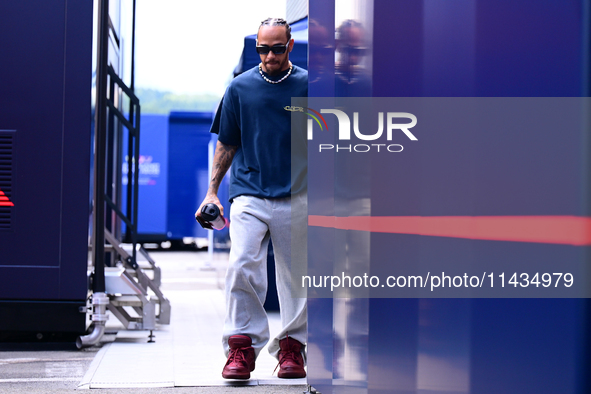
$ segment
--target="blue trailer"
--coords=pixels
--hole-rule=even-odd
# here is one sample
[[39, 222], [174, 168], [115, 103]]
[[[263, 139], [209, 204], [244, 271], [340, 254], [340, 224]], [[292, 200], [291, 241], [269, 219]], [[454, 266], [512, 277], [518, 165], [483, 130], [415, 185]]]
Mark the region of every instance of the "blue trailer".
[[89, 286], [87, 277], [88, 233], [90, 210], [89, 190], [91, 153], [92, 43], [93, 9], [92, 2], [73, 2], [55, 0], [46, 2], [26, 1], [0, 3], [0, 12], [4, 20], [0, 27], [0, 35], [11, 39], [4, 41], [2, 52], [4, 61], [0, 62], [0, 73], [3, 77], [1, 97], [0, 140], [0, 331], [41, 333], [56, 332], [83, 333], [88, 325], [85, 310]]
[[[207, 245], [208, 231], [202, 228], [194, 219], [194, 214], [204, 197], [209, 184], [209, 158], [217, 140], [216, 135], [209, 133], [212, 121], [213, 112], [184, 112], [176, 111], [167, 115], [157, 114], [145, 114], [141, 116], [142, 128], [142, 142], [140, 148], [140, 161], [138, 221], [138, 241], [142, 243], [155, 243], [170, 242], [175, 246], [197, 243], [200, 247]], [[228, 189], [228, 179], [224, 179], [219, 194], [227, 216], [229, 214]], [[216, 242], [219, 246], [226, 244], [229, 236], [228, 229], [216, 232]], [[123, 184], [125, 184], [127, 163], [123, 164]]]

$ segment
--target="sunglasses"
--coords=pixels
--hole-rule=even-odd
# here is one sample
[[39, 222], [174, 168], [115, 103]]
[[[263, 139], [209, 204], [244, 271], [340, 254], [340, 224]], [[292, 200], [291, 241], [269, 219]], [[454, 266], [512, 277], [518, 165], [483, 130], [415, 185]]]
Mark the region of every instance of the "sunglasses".
[[364, 56], [368, 53], [368, 48], [364, 47], [356, 46], [345, 45], [338, 50], [349, 55], [358, 56]]
[[265, 55], [269, 53], [269, 52], [273, 52], [275, 54], [284, 54], [288, 48], [289, 42], [284, 45], [279, 44], [271, 47], [264, 45], [256, 46], [256, 50], [258, 54], [262, 54]]

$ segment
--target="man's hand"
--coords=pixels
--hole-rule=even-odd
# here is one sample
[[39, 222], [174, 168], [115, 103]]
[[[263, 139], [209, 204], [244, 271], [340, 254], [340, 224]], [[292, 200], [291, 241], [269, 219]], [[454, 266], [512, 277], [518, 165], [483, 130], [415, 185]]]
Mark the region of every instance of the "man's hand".
[[198, 209], [195, 213], [195, 217], [199, 216], [198, 215], [206, 204], [211, 203], [216, 204], [220, 210], [220, 214], [223, 215], [223, 211], [224, 209], [217, 195], [208, 193], [201, 204]]
[[206, 195], [203, 201], [195, 213], [196, 218], [200, 213], [203, 206], [209, 203], [213, 203], [217, 205], [220, 210], [220, 214], [223, 214], [223, 207], [217, 195], [220, 184], [231, 164], [238, 147], [224, 144], [218, 140], [217, 143], [213, 161], [212, 174], [212, 178]]

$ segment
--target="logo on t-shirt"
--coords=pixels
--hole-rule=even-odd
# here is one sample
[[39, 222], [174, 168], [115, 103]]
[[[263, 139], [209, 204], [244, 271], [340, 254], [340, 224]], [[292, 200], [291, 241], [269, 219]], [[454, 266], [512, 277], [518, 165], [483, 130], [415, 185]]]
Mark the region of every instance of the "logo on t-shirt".
[[[306, 107], [306, 109], [313, 112], [314, 114], [307, 112], [304, 111], [304, 107], [290, 106], [285, 106], [284, 109], [288, 111], [297, 112], [301, 112], [306, 114], [312, 117], [317, 123], [323, 131], [323, 127], [318, 118], [318, 117], [321, 119], [325, 126], [328, 131], [328, 128], [326, 122], [324, 118], [321, 114], [314, 110], [310, 108]], [[309, 139], [311, 139], [309, 134]]]

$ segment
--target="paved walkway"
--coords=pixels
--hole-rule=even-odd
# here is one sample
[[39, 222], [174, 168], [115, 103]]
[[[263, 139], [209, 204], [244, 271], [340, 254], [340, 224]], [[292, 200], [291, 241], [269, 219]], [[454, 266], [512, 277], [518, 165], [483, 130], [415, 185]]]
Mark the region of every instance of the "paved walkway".
[[[113, 334], [104, 336], [105, 342], [97, 353], [88, 351], [83, 359], [88, 361], [80, 366], [80, 360], [70, 357], [77, 365], [76, 376], [63, 376], [54, 379], [37, 375], [33, 378], [8, 379], [2, 373], [2, 358], [0, 352], [0, 392], [40, 392], [55, 393], [70, 392], [74, 389], [94, 389], [93, 392], [108, 393], [152, 392], [207, 393], [251, 393], [301, 393], [306, 390], [306, 379], [279, 379], [273, 371], [277, 363], [264, 348], [257, 360], [257, 366], [249, 381], [227, 380], [220, 377], [225, 360], [221, 345], [221, 336], [224, 314], [223, 278], [227, 262], [227, 255], [216, 255], [211, 262], [206, 252], [150, 252], [151, 256], [162, 269], [162, 290], [172, 305], [171, 325], [162, 325], [155, 333], [155, 343], [148, 343], [147, 331], [125, 331], [114, 316], [110, 316], [107, 331]], [[271, 333], [279, 331], [279, 313], [270, 313], [269, 317]], [[26, 358], [13, 354], [11, 360], [24, 360], [21, 366], [27, 363]], [[47, 355], [34, 358], [38, 362], [53, 357]]]

